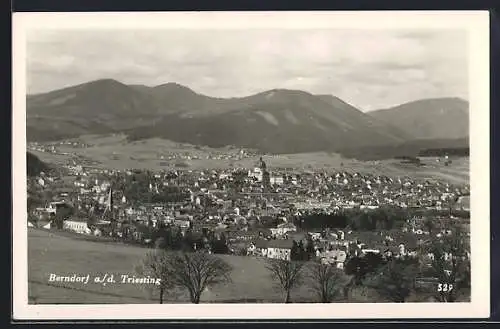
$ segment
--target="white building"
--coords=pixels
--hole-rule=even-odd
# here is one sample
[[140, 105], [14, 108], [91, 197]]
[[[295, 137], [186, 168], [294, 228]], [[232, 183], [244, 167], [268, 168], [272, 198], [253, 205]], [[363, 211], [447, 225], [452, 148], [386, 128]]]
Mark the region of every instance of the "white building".
[[87, 223], [83, 221], [79, 221], [67, 220], [63, 222], [63, 229], [75, 232], [75, 233], [84, 234], [91, 234], [92, 232], [88, 227]]
[[291, 260], [291, 250], [293, 245], [293, 241], [291, 240], [269, 240], [267, 246], [267, 250], [265, 254], [267, 258], [287, 260]]
[[263, 173], [261, 169], [262, 168], [255, 167], [253, 170], [248, 172], [248, 177], [257, 179], [258, 182], [262, 182], [263, 178]]
[[346, 251], [337, 249], [335, 250], [331, 250], [320, 253], [319, 257], [320, 257], [322, 263], [325, 264], [330, 264], [335, 266], [340, 269], [344, 268], [344, 264], [347, 258], [347, 254]]
[[282, 185], [284, 182], [284, 180], [282, 176], [271, 176], [270, 179], [270, 183], [273, 185]]
[[281, 224], [280, 224], [274, 229], [270, 229], [273, 234], [279, 235], [283, 235], [289, 232], [296, 232], [296, 226], [292, 223], [286, 222]]

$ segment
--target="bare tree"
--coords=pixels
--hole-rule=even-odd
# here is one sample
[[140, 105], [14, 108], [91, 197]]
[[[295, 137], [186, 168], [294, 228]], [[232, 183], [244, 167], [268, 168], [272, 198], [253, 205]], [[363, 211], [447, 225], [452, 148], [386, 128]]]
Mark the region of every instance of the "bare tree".
[[148, 288], [152, 287], [159, 290], [159, 303], [162, 304], [163, 302], [164, 295], [168, 289], [170, 289], [174, 287], [173, 283], [170, 279], [170, 271], [168, 258], [168, 254], [161, 250], [156, 250], [147, 254], [140, 265], [136, 267], [136, 272], [141, 275], [148, 275], [155, 279], [159, 280], [159, 284], [152, 286], [147, 285]]
[[230, 275], [232, 268], [225, 261], [218, 257], [201, 252], [190, 253], [170, 252], [158, 249], [147, 254], [141, 265], [136, 268], [136, 272], [143, 275], [149, 275], [160, 280], [159, 284], [154, 287], [159, 289], [160, 300], [160, 304], [163, 303], [164, 296], [168, 291], [172, 291], [176, 288], [187, 289], [192, 303], [199, 304], [201, 295], [206, 288], [222, 282], [227, 282], [231, 280]]
[[197, 305], [200, 301], [201, 295], [207, 288], [223, 282], [231, 282], [230, 274], [232, 270], [230, 265], [220, 257], [203, 252], [195, 252], [193, 253], [170, 253], [167, 259], [167, 264], [169, 275], [169, 279], [174, 285], [188, 290], [191, 302]]
[[303, 283], [303, 268], [305, 263], [296, 261], [291, 261], [280, 259], [271, 259], [267, 261], [266, 268], [269, 270], [274, 281], [276, 281], [278, 287], [283, 291], [285, 295], [284, 299], [284, 303], [290, 303], [290, 291], [299, 286]]
[[343, 293], [343, 288], [347, 286], [352, 279], [342, 271], [329, 264], [323, 264], [320, 262], [315, 262], [310, 265], [307, 275], [312, 289], [318, 296], [321, 303], [331, 303], [339, 294]]

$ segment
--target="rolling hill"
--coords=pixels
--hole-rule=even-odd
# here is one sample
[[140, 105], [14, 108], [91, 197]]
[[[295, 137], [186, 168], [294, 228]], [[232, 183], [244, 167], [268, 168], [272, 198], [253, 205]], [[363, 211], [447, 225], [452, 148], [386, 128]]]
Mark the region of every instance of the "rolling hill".
[[27, 128], [28, 140], [56, 140], [61, 138], [77, 136], [88, 133], [102, 134], [144, 125], [151, 124], [155, 120], [159, 113], [158, 109], [149, 96], [115, 80], [108, 79], [91, 82], [43, 94], [27, 96]]
[[469, 103], [463, 99], [457, 98], [441, 98], [437, 99], [427, 99], [410, 102], [391, 108], [369, 112], [369, 114], [375, 118], [402, 129], [416, 139], [461, 139], [469, 136]]
[[[270, 153], [293, 153], [387, 146], [396, 145], [415, 139], [415, 134], [396, 121], [392, 122], [386, 116], [375, 113], [366, 114], [336, 97], [329, 95], [316, 95], [297, 90], [275, 89], [245, 97], [223, 99], [201, 95], [186, 87], [173, 82], [153, 87], [141, 85], [127, 85], [111, 79], [103, 79], [43, 94], [27, 96], [27, 137], [29, 141], [44, 141], [75, 137], [86, 134], [126, 133], [131, 141], [157, 137], [190, 144], [217, 147], [229, 145], [251, 148]], [[389, 111], [403, 112], [403, 108]]]
[[256, 149], [271, 153], [294, 153], [324, 150], [334, 150], [344, 145], [359, 146], [392, 144], [403, 141], [407, 136], [398, 130], [381, 123], [353, 107], [346, 104], [343, 108], [334, 106], [317, 96], [302, 91], [290, 90], [272, 90], [244, 98], [215, 101], [211, 107], [200, 108], [196, 111], [185, 111], [167, 116], [162, 120], [149, 127], [135, 128], [126, 133], [133, 139], [160, 137], [190, 144], [220, 147], [229, 144]]

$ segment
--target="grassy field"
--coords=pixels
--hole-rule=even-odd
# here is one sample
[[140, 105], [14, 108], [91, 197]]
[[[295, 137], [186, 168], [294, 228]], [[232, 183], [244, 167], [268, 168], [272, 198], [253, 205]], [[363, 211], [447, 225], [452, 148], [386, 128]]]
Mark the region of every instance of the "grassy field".
[[[94, 277], [106, 274], [113, 275], [117, 280], [120, 275], [136, 275], [135, 269], [149, 249], [145, 248], [130, 246], [114, 242], [96, 242], [72, 233], [58, 232], [28, 228], [28, 291], [30, 304], [139, 304], [158, 303], [158, 295], [141, 285], [116, 283], [104, 286], [92, 281]], [[281, 292], [276, 289], [265, 266], [265, 261], [259, 258], [225, 255], [219, 255], [233, 267], [231, 283], [214, 287], [204, 292], [201, 299], [201, 303], [279, 303], [283, 301]], [[353, 303], [382, 302], [375, 292], [364, 287], [359, 287], [351, 290], [349, 298], [336, 300], [342, 303], [349, 302]], [[317, 296], [305, 285], [291, 293], [292, 302], [316, 302]], [[52, 273], [58, 275], [74, 275], [83, 276], [90, 275], [89, 284], [77, 283], [48, 282]], [[186, 291], [174, 291], [165, 297], [164, 303], [190, 303]], [[427, 301], [426, 297], [411, 294], [407, 302], [418, 302]], [[462, 301], [468, 301], [468, 296]]]
[[[149, 249], [118, 244], [87, 241], [62, 234], [36, 229], [29, 229], [28, 255], [29, 297], [29, 302], [42, 304], [51, 303], [157, 303], [156, 296], [151, 296], [150, 291], [139, 285], [118, 283], [106, 286], [90, 282], [86, 285], [79, 283], [71, 283], [47, 282], [51, 273], [59, 275], [70, 275], [75, 274], [84, 276], [90, 274], [90, 278], [108, 273], [117, 276], [124, 274], [129, 275], [135, 275], [135, 269]], [[233, 266], [232, 283], [214, 288], [204, 293], [202, 297], [202, 302], [220, 302], [231, 303], [244, 301], [251, 302], [281, 302], [281, 293], [275, 290], [263, 260], [247, 257], [223, 255], [227, 262]], [[292, 293], [292, 301], [310, 301], [315, 297], [305, 288]], [[166, 302], [188, 302], [187, 294], [183, 293], [177, 293], [173, 296], [168, 296]]]
[[[186, 169], [208, 169], [238, 167], [247, 168], [254, 167], [259, 158], [258, 156], [250, 157], [239, 160], [227, 159], [207, 159], [208, 155], [221, 154], [229, 154], [236, 155], [239, 150], [231, 149], [212, 149], [177, 143], [159, 139], [152, 139], [132, 142], [128, 142], [123, 134], [113, 136], [84, 136], [75, 140], [91, 145], [90, 147], [82, 148], [67, 146], [58, 147], [60, 152], [69, 154], [53, 154], [42, 152], [32, 152], [43, 161], [51, 163], [62, 164], [77, 156], [89, 159], [98, 163], [96, 166], [105, 168], [126, 169], [135, 168], [157, 170], [175, 168], [176, 163], [181, 162], [187, 165]], [[370, 174], [392, 176], [408, 176], [416, 178], [426, 178], [437, 179], [456, 184], [469, 183], [469, 162], [468, 158], [453, 159], [453, 163], [447, 166], [433, 158], [425, 158], [421, 160], [426, 165], [421, 167], [408, 164], [401, 164], [400, 160], [364, 161], [343, 158], [340, 154], [320, 152], [303, 154], [288, 154], [263, 157], [270, 169], [275, 168], [293, 168], [299, 170], [315, 170], [360, 172]], [[169, 153], [183, 153], [200, 159], [180, 160], [167, 160]]]

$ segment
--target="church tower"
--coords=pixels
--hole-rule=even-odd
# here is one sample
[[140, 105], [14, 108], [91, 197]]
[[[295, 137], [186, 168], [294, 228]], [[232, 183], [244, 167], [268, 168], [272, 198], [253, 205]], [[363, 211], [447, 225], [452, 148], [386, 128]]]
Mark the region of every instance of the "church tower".
[[264, 172], [266, 171], [266, 163], [264, 162], [262, 157], [260, 157], [259, 164], [259, 166], [263, 173]]
[[266, 164], [263, 160], [261, 156], [260, 159], [260, 168], [262, 172], [262, 177], [263, 185], [266, 187], [270, 186], [270, 174], [267, 170], [267, 168]]

